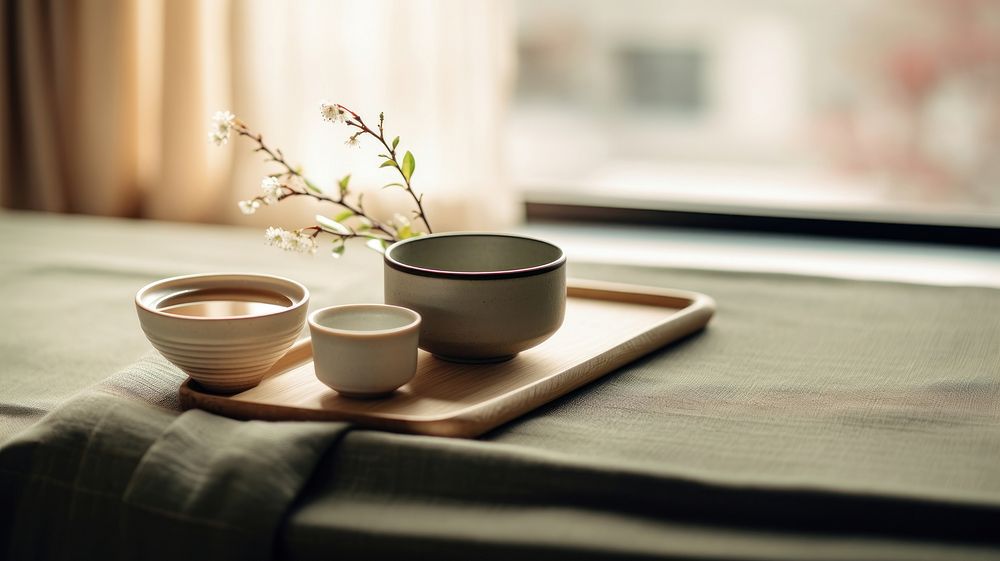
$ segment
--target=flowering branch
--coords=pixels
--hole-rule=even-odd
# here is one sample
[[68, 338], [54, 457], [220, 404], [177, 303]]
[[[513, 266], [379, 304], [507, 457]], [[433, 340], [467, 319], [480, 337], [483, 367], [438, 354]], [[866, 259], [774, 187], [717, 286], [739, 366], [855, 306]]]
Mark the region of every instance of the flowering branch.
[[413, 200], [417, 208], [414, 212], [414, 217], [422, 221], [429, 234], [433, 232], [422, 205], [423, 195], [419, 195], [412, 189], [411, 178], [415, 168], [415, 159], [411, 152], [407, 151], [400, 162], [397, 153], [400, 137], [396, 136], [391, 142], [387, 141], [384, 131], [384, 113], [380, 113], [377, 132], [365, 124], [359, 114], [341, 104], [323, 102], [321, 106], [321, 113], [326, 120], [332, 122], [342, 122], [359, 130], [347, 140], [347, 145], [356, 146], [360, 136], [367, 134], [378, 140], [388, 153], [378, 155], [384, 159], [380, 167], [394, 167], [400, 174], [404, 183], [390, 183], [382, 187], [402, 187]]
[[[423, 234], [413, 231], [409, 220], [397, 214], [391, 222], [380, 221], [372, 217], [365, 211], [362, 192], [353, 202], [347, 198], [351, 193], [349, 188], [350, 174], [339, 180], [336, 194], [331, 197], [304, 176], [300, 169], [291, 165], [280, 149], [268, 146], [264, 141], [261, 133], [255, 133], [232, 113], [219, 111], [213, 118], [213, 127], [208, 136], [218, 145], [225, 145], [233, 132], [249, 139], [256, 144], [254, 151], [264, 153], [268, 162], [273, 162], [281, 166], [282, 171], [268, 175], [261, 183], [262, 194], [238, 203], [243, 214], [253, 214], [262, 206], [274, 204], [288, 198], [304, 196], [339, 207], [341, 211], [332, 218], [318, 213], [316, 217], [317, 224], [291, 231], [270, 226], [265, 233], [266, 243], [288, 250], [315, 253], [318, 247], [317, 238], [321, 232], [334, 237], [333, 256], [343, 255], [346, 240], [357, 238], [367, 239], [369, 247], [383, 252], [392, 242]], [[401, 163], [397, 161], [395, 149], [399, 141], [397, 136], [391, 146], [385, 142], [383, 128], [384, 116], [380, 114], [378, 135], [367, 127], [356, 113], [350, 112], [353, 118], [347, 119], [344, 106], [324, 104], [320, 108], [325, 119], [333, 121], [339, 120], [361, 129], [348, 139], [348, 145], [357, 145], [361, 134], [370, 134], [381, 141], [391, 155], [391, 163], [403, 176], [404, 184], [397, 183], [386, 185], [403, 187], [418, 206], [413, 216], [422, 220], [429, 233], [431, 231], [422, 206], [422, 196], [413, 191], [410, 181], [415, 165], [412, 154], [407, 152]], [[329, 108], [334, 108], [339, 119], [331, 117]]]
[[[290, 197], [306, 196], [322, 202], [335, 204], [351, 212], [354, 216], [365, 217], [372, 230], [380, 231], [392, 238], [396, 235], [395, 229], [367, 216], [362, 206], [363, 199], [360, 199], [357, 205], [353, 205], [345, 198], [348, 194], [347, 181], [341, 180], [342, 185], [336, 198], [326, 195], [297, 169], [291, 166], [284, 158], [280, 149], [272, 149], [265, 144], [260, 133], [253, 133], [241, 121], [235, 120], [233, 129], [238, 134], [254, 141], [258, 145], [253, 151], [267, 154], [267, 161], [274, 162], [282, 166], [285, 171], [265, 178], [262, 182], [262, 189], [265, 193], [250, 200], [259, 202], [258, 209], [260, 204], [273, 204]], [[293, 184], [301, 181], [303, 188], [297, 189]], [[282, 183], [281, 179], [288, 180]]]

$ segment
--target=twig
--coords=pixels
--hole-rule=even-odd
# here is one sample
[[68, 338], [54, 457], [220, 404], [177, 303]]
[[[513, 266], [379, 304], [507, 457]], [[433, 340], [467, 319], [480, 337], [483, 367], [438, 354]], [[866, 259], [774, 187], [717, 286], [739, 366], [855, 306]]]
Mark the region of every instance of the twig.
[[[239, 135], [249, 138], [257, 144], [254, 152], [263, 152], [268, 156], [266, 161], [274, 162], [283, 167], [285, 171], [282, 175], [298, 177], [307, 186], [307, 190], [299, 191], [286, 184], [282, 186], [286, 191], [277, 200], [298, 196], [307, 196], [319, 201], [337, 205], [368, 221], [371, 225], [372, 230], [380, 231], [389, 236], [390, 241], [395, 241], [397, 237], [396, 229], [387, 224], [368, 216], [360, 205], [352, 205], [341, 195], [337, 198], [321, 194], [319, 188], [305, 177], [300, 171], [289, 164], [280, 149], [273, 149], [265, 144], [261, 133], [254, 133], [241, 121], [235, 121], [233, 128]], [[258, 196], [253, 199], [263, 201], [264, 197]], [[374, 237], [360, 235], [357, 237]]]
[[406, 192], [410, 195], [417, 207], [417, 216], [424, 224], [428, 233], [433, 233], [432, 228], [426, 216], [422, 203], [423, 196], [416, 193], [413, 189], [409, 178], [402, 170], [396, 156], [396, 150], [385, 138], [383, 128], [384, 115], [380, 113], [379, 120], [378, 133], [366, 125], [360, 115], [352, 110], [340, 104], [335, 105], [350, 114], [353, 118], [345, 120], [347, 125], [353, 126], [377, 139], [386, 149], [394, 166], [400, 174], [404, 182]]

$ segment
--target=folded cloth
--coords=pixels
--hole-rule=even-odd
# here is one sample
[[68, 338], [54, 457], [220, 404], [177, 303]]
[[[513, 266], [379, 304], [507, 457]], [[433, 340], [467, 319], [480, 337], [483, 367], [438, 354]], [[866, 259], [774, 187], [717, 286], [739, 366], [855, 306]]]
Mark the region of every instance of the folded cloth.
[[989, 559], [1000, 553], [1000, 509], [987, 504], [958, 503], [781, 487], [729, 484], [603, 462], [587, 461], [512, 445], [347, 430], [343, 424], [239, 422], [196, 410], [180, 413], [93, 389], [78, 396], [0, 449], [0, 550], [10, 559], [309, 559], [339, 554], [354, 558], [398, 558], [404, 554], [446, 559], [504, 559], [514, 555], [545, 555], [549, 558], [649, 558], [669, 552], [691, 558], [727, 558], [738, 552], [747, 558], [912, 558]]
[[[213, 559], [271, 559], [282, 518], [313, 471], [322, 453], [345, 432], [345, 425], [330, 423], [287, 423], [239, 422], [194, 410], [182, 413], [113, 395], [114, 385], [80, 394], [0, 448], [0, 557], [15, 559]], [[153, 380], [147, 397], [156, 397], [157, 380]], [[130, 375], [149, 370], [148, 366], [132, 370]]]

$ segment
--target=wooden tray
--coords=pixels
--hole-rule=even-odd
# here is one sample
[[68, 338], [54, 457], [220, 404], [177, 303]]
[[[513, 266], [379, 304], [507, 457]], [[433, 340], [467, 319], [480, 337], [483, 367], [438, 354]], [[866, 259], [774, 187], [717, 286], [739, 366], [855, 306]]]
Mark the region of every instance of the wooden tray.
[[714, 313], [715, 302], [707, 296], [693, 292], [597, 282], [570, 281], [565, 321], [560, 331], [541, 345], [500, 364], [474, 365], [445, 362], [420, 350], [416, 378], [386, 399], [362, 400], [342, 397], [314, 378], [309, 340], [299, 341], [271, 370], [259, 386], [231, 396], [206, 393], [190, 378], [180, 386], [180, 402], [185, 409], [200, 408], [225, 416], [242, 419], [348, 421], [362, 426], [399, 432], [454, 437], [475, 437], [496, 427], [659, 348], [705, 327]]

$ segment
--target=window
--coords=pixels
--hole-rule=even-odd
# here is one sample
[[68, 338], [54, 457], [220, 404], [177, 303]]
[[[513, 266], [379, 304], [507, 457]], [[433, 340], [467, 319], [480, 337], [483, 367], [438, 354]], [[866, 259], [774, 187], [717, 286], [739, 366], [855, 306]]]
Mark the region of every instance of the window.
[[1000, 2], [820, 0], [620, 0], [521, 0], [518, 5], [518, 81], [507, 138], [510, 169], [527, 200], [674, 208], [735, 209], [739, 212], [1000, 227]]

